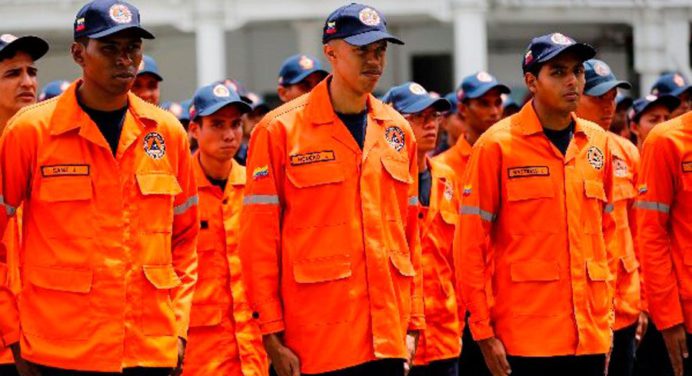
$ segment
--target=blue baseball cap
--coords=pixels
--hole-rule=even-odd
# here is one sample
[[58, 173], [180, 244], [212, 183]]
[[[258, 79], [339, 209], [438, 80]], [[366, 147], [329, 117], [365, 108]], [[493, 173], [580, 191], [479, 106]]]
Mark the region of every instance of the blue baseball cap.
[[623, 107], [627, 109], [631, 107], [633, 103], [633, 99], [629, 96], [624, 94], [619, 93], [616, 97], [616, 107]]
[[631, 85], [626, 81], [617, 80], [609, 66], [603, 61], [596, 59], [591, 59], [584, 62], [585, 74], [585, 81], [584, 94], [590, 96], [601, 96], [615, 88], [622, 88], [627, 90], [631, 90]]
[[183, 110], [182, 106], [178, 103], [173, 101], [166, 101], [161, 104], [160, 107], [176, 116], [176, 118], [180, 119], [183, 114]]
[[279, 73], [279, 84], [285, 86], [297, 84], [313, 73], [321, 73], [325, 78], [328, 74], [328, 72], [322, 68], [320, 61], [310, 56], [302, 54], [297, 54], [286, 59], [282, 64]]
[[584, 61], [591, 59], [596, 55], [596, 50], [590, 45], [583, 43], [578, 43], [573, 39], [561, 33], [552, 33], [533, 38], [526, 51], [523, 57], [522, 64], [522, 68], [524, 73], [528, 72], [536, 66], [551, 60], [561, 54], [568, 51], [573, 51]]
[[657, 95], [650, 94], [645, 97], [637, 99], [633, 102], [631, 115], [630, 117], [634, 122], [638, 122], [643, 113], [647, 110], [653, 106], [658, 105], [663, 105], [668, 108], [671, 112], [675, 110], [680, 104], [680, 99], [675, 96], [669, 95], [655, 96]]
[[420, 85], [414, 82], [408, 82], [401, 85], [393, 87], [381, 98], [384, 103], [392, 105], [395, 110], [402, 114], [412, 114], [420, 112], [432, 106], [436, 110], [440, 112], [445, 112], [451, 110], [451, 105], [449, 101], [443, 98], [437, 97], [432, 95]]
[[151, 56], [147, 55], [144, 55], [138, 68], [137, 76], [145, 74], [149, 74], [155, 77], [159, 81], [163, 81], [163, 79], [159, 72], [158, 66], [155, 60]]
[[335, 39], [343, 39], [348, 43], [355, 46], [364, 46], [382, 40], [397, 44], [404, 44], [401, 40], [388, 33], [386, 26], [387, 22], [382, 14], [372, 7], [362, 4], [352, 3], [348, 5], [340, 7], [329, 15], [324, 26], [322, 40], [323, 44]]
[[513, 99], [511, 95], [507, 94], [502, 94], [501, 96], [502, 100], [502, 104], [503, 110], [509, 108], [520, 108], [520, 105]]
[[82, 7], [77, 14], [74, 23], [74, 39], [85, 37], [92, 39], [99, 39], [129, 29], [136, 30], [142, 39], [154, 39], [154, 35], [148, 31], [141, 27], [139, 10], [134, 6], [122, 0], [93, 0]]
[[457, 113], [458, 109], [458, 104], [457, 93], [454, 91], [447, 94], [443, 97], [445, 99], [450, 103], [451, 107], [447, 114], [452, 114]]
[[192, 99], [188, 99], [180, 102], [180, 105], [182, 109], [180, 116], [178, 118], [179, 121], [184, 122], [189, 122], [190, 120], [190, 112], [192, 105]]
[[660, 76], [651, 89], [651, 94], [658, 95], [672, 95], [677, 97], [687, 91], [692, 90], [692, 86], [682, 74], [678, 73], [668, 73]]
[[246, 97], [250, 100], [250, 104], [253, 113], [266, 113], [270, 111], [270, 107], [266, 102], [263, 96], [257, 94], [253, 92], [246, 92]]
[[2, 34], [0, 37], [0, 61], [11, 55], [14, 55], [17, 51], [21, 51], [25, 52], [35, 61], [45, 55], [49, 49], [48, 43], [44, 40], [35, 36], [27, 36], [17, 37], [11, 34]]
[[70, 86], [70, 82], [63, 80], [56, 80], [50, 82], [43, 87], [38, 97], [38, 102], [50, 99], [60, 95]]
[[484, 95], [489, 91], [496, 88], [500, 89], [500, 93], [507, 94], [511, 92], [510, 88], [503, 84], [499, 83], [495, 77], [484, 71], [480, 71], [464, 78], [457, 92], [458, 100], [462, 101], [466, 99], [475, 99]]
[[192, 105], [190, 109], [190, 116], [191, 120], [195, 120], [200, 116], [208, 116], [229, 105], [235, 105], [240, 109], [242, 113], [246, 113], [252, 110], [251, 106], [245, 101], [243, 101], [235, 90], [227, 85], [217, 82], [200, 88], [196, 91], [192, 101]]

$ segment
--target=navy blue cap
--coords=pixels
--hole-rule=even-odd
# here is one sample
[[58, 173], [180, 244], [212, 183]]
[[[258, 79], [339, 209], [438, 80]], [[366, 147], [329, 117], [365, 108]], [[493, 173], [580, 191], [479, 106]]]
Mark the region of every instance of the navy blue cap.
[[310, 56], [303, 54], [297, 54], [286, 59], [282, 64], [279, 72], [279, 76], [278, 80], [279, 84], [284, 86], [297, 84], [313, 73], [321, 73], [325, 78], [328, 74], [328, 72], [322, 68], [320, 61]]
[[502, 104], [503, 110], [509, 108], [513, 107], [516, 108], [520, 108], [520, 105], [513, 99], [511, 95], [507, 94], [502, 94], [501, 96], [502, 100]]
[[616, 96], [616, 107], [621, 107], [629, 108], [633, 105], [633, 100], [630, 96], [620, 93]]
[[658, 95], [669, 95], [678, 96], [687, 91], [692, 90], [692, 87], [685, 77], [679, 73], [668, 73], [660, 76], [651, 89], [651, 94]]
[[528, 72], [535, 66], [546, 62], [567, 51], [573, 51], [584, 61], [591, 59], [596, 55], [596, 51], [592, 46], [582, 43], [578, 43], [573, 39], [561, 33], [552, 33], [533, 38], [527, 49], [522, 61], [522, 68], [524, 73]]
[[506, 85], [499, 83], [495, 77], [484, 71], [481, 71], [464, 78], [457, 93], [458, 99], [462, 101], [466, 99], [475, 99], [484, 95], [489, 91], [496, 88], [500, 88], [500, 93], [508, 94], [512, 91]]
[[155, 77], [159, 81], [163, 81], [163, 79], [159, 72], [158, 66], [156, 62], [152, 57], [147, 55], [143, 55], [143, 57], [139, 66], [137, 74], [138, 76], [144, 74], [149, 74]]
[[392, 105], [395, 110], [402, 114], [412, 114], [420, 112], [432, 106], [436, 110], [440, 112], [445, 112], [450, 110], [451, 106], [450, 102], [443, 98], [437, 97], [432, 95], [420, 85], [414, 82], [408, 82], [401, 85], [393, 87], [381, 98], [384, 103]]
[[251, 106], [245, 101], [243, 101], [235, 90], [227, 85], [218, 82], [201, 87], [195, 93], [190, 110], [190, 116], [191, 120], [195, 120], [198, 116], [208, 116], [229, 105], [236, 105], [240, 109], [242, 113], [246, 113], [252, 110]]
[[173, 114], [176, 118], [180, 119], [183, 114], [183, 108], [179, 103], [171, 101], [166, 101], [161, 104], [160, 107], [165, 110]]
[[458, 103], [457, 94], [455, 91], [447, 94], [443, 97], [445, 99], [450, 103], [451, 107], [449, 111], [446, 113], [451, 114], [456, 113], [458, 110]]
[[253, 92], [246, 92], [246, 96], [250, 101], [250, 105], [254, 113], [265, 113], [270, 111], [270, 108], [263, 97]]
[[590, 96], [601, 96], [615, 88], [622, 88], [627, 90], [631, 90], [631, 85], [626, 81], [617, 80], [617, 79], [608, 65], [603, 61], [596, 59], [591, 59], [584, 62], [585, 74], [585, 81], [584, 94]]
[[44, 40], [35, 36], [27, 36], [17, 37], [11, 34], [2, 34], [0, 37], [0, 60], [19, 51], [25, 52], [31, 56], [32, 60], [36, 61], [37, 60], [46, 54], [49, 49], [48, 43]]
[[343, 39], [348, 43], [355, 46], [364, 46], [382, 40], [397, 44], [404, 44], [401, 40], [388, 33], [386, 26], [387, 22], [382, 14], [372, 7], [362, 4], [352, 3], [348, 5], [340, 7], [329, 15], [324, 25], [322, 38], [323, 44], [335, 39]]
[[70, 82], [63, 80], [56, 80], [50, 82], [43, 87], [38, 97], [38, 102], [50, 99], [60, 95], [70, 86]]
[[632, 109], [630, 116], [634, 122], [638, 122], [639, 119], [646, 110], [655, 105], [663, 105], [668, 108], [671, 112], [675, 110], [680, 104], [680, 99], [674, 96], [670, 95], [666, 95], [658, 96], [651, 94], [645, 97], [637, 99], [633, 102]]
[[75, 17], [74, 26], [74, 39], [85, 37], [96, 39], [102, 38], [119, 32], [125, 30], [132, 29], [138, 31], [141, 38], [148, 39], [154, 39], [153, 34], [141, 27], [139, 10], [134, 6], [122, 0], [93, 0], [82, 7]]
[[178, 120], [182, 122], [185, 121], [189, 122], [190, 120], [190, 112], [192, 105], [192, 99], [188, 99], [183, 101], [182, 102], [181, 100], [180, 105], [182, 109], [180, 116], [179, 115]]

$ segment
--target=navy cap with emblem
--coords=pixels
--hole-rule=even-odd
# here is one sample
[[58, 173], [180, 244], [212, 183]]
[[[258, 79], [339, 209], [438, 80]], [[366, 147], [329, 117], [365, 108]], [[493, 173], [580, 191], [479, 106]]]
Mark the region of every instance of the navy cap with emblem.
[[511, 92], [510, 88], [503, 84], [499, 83], [495, 77], [484, 71], [481, 71], [464, 78], [458, 90], [457, 89], [458, 100], [462, 101], [468, 99], [475, 99], [484, 95], [489, 91], [498, 87], [500, 93], [507, 94]]
[[507, 94], [502, 94], [501, 96], [502, 100], [502, 104], [503, 110], [511, 108], [518, 109], [520, 108], [520, 105], [515, 101], [511, 95]]
[[297, 84], [313, 73], [319, 73], [324, 77], [328, 76], [328, 72], [322, 68], [320, 61], [310, 56], [303, 54], [297, 54], [288, 58], [283, 62], [279, 71], [279, 84], [285, 86]]
[[383, 102], [390, 105], [401, 114], [413, 114], [418, 113], [432, 106], [436, 111], [443, 112], [449, 111], [451, 107], [450, 102], [443, 98], [433, 96], [420, 85], [414, 82], [408, 82], [401, 85], [393, 87], [381, 98]]
[[632, 106], [633, 102], [633, 99], [629, 96], [625, 94], [619, 93], [616, 97], [616, 107], [620, 109], [625, 108], [623, 109], [628, 109]]
[[388, 32], [386, 26], [387, 22], [382, 14], [372, 7], [366, 5], [355, 3], [340, 7], [329, 15], [323, 28], [323, 33], [322, 40], [323, 44], [336, 39], [343, 39], [348, 43], [355, 46], [364, 46], [382, 40], [397, 44], [404, 44], [402, 41]]
[[192, 99], [188, 99], [180, 102], [180, 105], [182, 109], [180, 116], [178, 118], [179, 121], [184, 122], [189, 122], [190, 120], [190, 111], [192, 104]]
[[651, 89], [651, 94], [658, 95], [668, 95], [678, 96], [684, 93], [692, 90], [692, 86], [682, 74], [678, 73], [668, 73], [660, 76]]
[[252, 110], [251, 106], [245, 101], [241, 99], [237, 92], [231, 87], [219, 82], [201, 87], [195, 93], [190, 111], [190, 118], [194, 121], [200, 116], [208, 116], [213, 114], [223, 108], [230, 105], [235, 105], [242, 113], [246, 113]]
[[154, 35], [148, 31], [141, 27], [139, 10], [134, 6], [122, 0], [93, 0], [82, 7], [75, 17], [73, 32], [75, 41], [79, 38], [86, 37], [93, 39], [98, 39], [126, 30], [133, 30], [137, 31], [140, 37], [146, 39], [154, 39]]
[[617, 80], [617, 79], [608, 65], [603, 61], [596, 59], [591, 59], [584, 62], [585, 74], [585, 81], [584, 94], [590, 96], [600, 96], [605, 94], [615, 88], [620, 88], [630, 90], [632, 86], [627, 81]]
[[7, 57], [12, 56], [19, 51], [25, 52], [35, 61], [45, 55], [49, 49], [48, 43], [43, 39], [36, 36], [27, 36], [17, 37], [11, 34], [2, 34], [0, 37], [0, 61]]
[[658, 96], [651, 94], [638, 99], [633, 102], [630, 118], [635, 122], [638, 122], [643, 113], [655, 105], [664, 105], [670, 112], [674, 111], [680, 104], [680, 99], [671, 95], [666, 95]]
[[163, 79], [159, 72], [158, 66], [154, 58], [148, 55], [143, 55], [140, 65], [138, 69], [137, 75], [149, 74], [153, 76], [157, 81], [163, 81]]
[[553, 59], [563, 53], [570, 51], [574, 52], [583, 62], [592, 58], [596, 55], [596, 50], [590, 45], [583, 43], [578, 43], [573, 39], [561, 33], [552, 33], [533, 38], [524, 55], [522, 61], [522, 68], [524, 73], [531, 71], [535, 67]]
[[42, 101], [50, 99], [58, 96], [64, 92], [69, 86], [70, 82], [63, 80], [56, 80], [50, 82], [43, 87], [38, 97], [38, 101]]
[[456, 90], [447, 94], [443, 97], [445, 99], [450, 103], [451, 107], [449, 111], [447, 111], [447, 115], [450, 115], [456, 113], [458, 109], [458, 102]]

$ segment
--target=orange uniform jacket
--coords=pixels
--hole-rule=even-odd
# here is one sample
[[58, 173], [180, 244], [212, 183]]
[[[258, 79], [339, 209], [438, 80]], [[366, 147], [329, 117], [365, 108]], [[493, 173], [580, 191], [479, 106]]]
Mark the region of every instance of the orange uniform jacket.
[[97, 127], [76, 102], [77, 80], [62, 96], [21, 110], [5, 131], [0, 148], [1, 184], [4, 210], [0, 230], [5, 230], [6, 214], [10, 216], [23, 203], [23, 246], [20, 254], [22, 289], [15, 300], [6, 288], [0, 301], [0, 334], [5, 345], [20, 340], [23, 357], [36, 363], [60, 368], [111, 372], [134, 366], [171, 367], [176, 365], [178, 337], [186, 337], [196, 273], [196, 240], [199, 229], [196, 189], [192, 174], [186, 133], [174, 117], [131, 94], [116, 158]]
[[[8, 303], [13, 301], [13, 296], [9, 293], [15, 294], [20, 291], [21, 282], [19, 276], [19, 260], [20, 234], [21, 206], [17, 211], [15, 216], [9, 220], [2, 241], [0, 248], [0, 260], [4, 260], [0, 264], [0, 283], [6, 284], [8, 290], [4, 291], [0, 291], [0, 294], [8, 294], [7, 296], [0, 298], [1, 301], [6, 299]], [[10, 348], [5, 346], [0, 348], [0, 364], [10, 364], [15, 362]], [[11, 270], [7, 268], [7, 265], [14, 265]]]
[[466, 139], [461, 135], [455, 145], [454, 145], [444, 152], [433, 158], [433, 161], [450, 167], [455, 172], [456, 178], [454, 179], [456, 184], [455, 191], [459, 196], [463, 190], [462, 177], [468, 163], [471, 154], [472, 148]]
[[649, 311], [657, 327], [661, 330], [683, 323], [688, 334], [692, 331], [692, 111], [662, 124], [657, 125], [649, 134], [644, 144], [640, 173], [639, 196], [636, 203], [637, 209], [638, 241], [643, 266], [644, 284]]
[[329, 78], [313, 89], [311, 93], [280, 107], [264, 117], [252, 133], [247, 170], [248, 174], [241, 225], [240, 252], [250, 299], [264, 334], [285, 331], [285, 344], [299, 355], [302, 373], [320, 373], [356, 365], [378, 358], [406, 358], [405, 336], [408, 329], [422, 329], [424, 325], [419, 236], [417, 222], [416, 146], [412, 131], [404, 118], [372, 96], [368, 97], [367, 128], [363, 151], [334, 112], [328, 92]]
[[200, 232], [198, 243], [198, 280], [195, 290], [190, 319], [190, 327], [185, 357], [184, 376], [267, 376], [268, 364], [257, 322], [253, 318], [242, 279], [238, 243], [243, 195], [246, 180], [245, 169], [234, 160], [225, 191], [210, 183], [199, 162], [199, 152], [193, 156], [193, 168], [199, 196]]
[[[604, 213], [613, 210], [609, 203], [612, 182], [611, 157], [605, 132], [598, 126], [575, 117], [574, 136], [564, 157], [543, 133], [541, 124], [533, 108], [533, 102], [528, 102], [520, 112], [491, 127], [476, 143], [466, 171], [461, 201], [461, 218], [454, 245], [460, 257], [457, 279], [470, 314], [469, 325], [475, 340], [481, 340], [496, 336], [504, 343], [508, 354], [516, 356], [547, 356], [606, 353], [610, 347], [612, 316], [612, 280], [604, 238], [604, 231], [613, 231]], [[493, 306], [489, 308], [486, 285], [492, 283]], [[491, 251], [493, 272], [487, 274], [486, 254]]]
[[454, 170], [443, 164], [430, 160], [429, 166], [432, 177], [432, 184], [430, 192], [430, 207], [420, 207], [419, 224], [421, 236], [422, 262], [426, 327], [420, 337], [415, 359], [415, 365], [424, 365], [436, 360], [456, 359], [461, 351], [461, 337], [463, 329], [465, 310], [459, 306], [455, 292], [455, 277], [452, 253], [452, 243], [458, 216], [458, 200]]
[[611, 270], [616, 270], [615, 307], [615, 323], [613, 329], [618, 330], [635, 324], [642, 310], [641, 293], [641, 283], [639, 273], [639, 264], [634, 244], [635, 218], [634, 201], [637, 195], [635, 187], [639, 165], [639, 153], [635, 145], [628, 140], [611, 132], [606, 132], [611, 142], [611, 151], [613, 159], [613, 210], [610, 215], [614, 222], [615, 229], [610, 238], [605, 240], [612, 256], [611, 263]]

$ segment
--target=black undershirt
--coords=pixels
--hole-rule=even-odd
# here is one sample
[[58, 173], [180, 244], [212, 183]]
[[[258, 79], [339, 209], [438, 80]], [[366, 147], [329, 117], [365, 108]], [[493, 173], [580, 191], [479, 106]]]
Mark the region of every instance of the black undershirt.
[[367, 109], [361, 113], [355, 114], [348, 114], [336, 113], [337, 115], [346, 126], [362, 150], [363, 150], [365, 134], [367, 122]]
[[217, 179], [212, 178], [208, 176], [207, 177], [207, 178], [211, 184], [216, 186], [220, 188], [223, 191], [225, 191], [225, 188], [227, 184], [228, 179], [219, 180]]
[[114, 156], [116, 155], [123, 124], [128, 107], [127, 105], [120, 109], [113, 111], [100, 111], [89, 108], [80, 101], [78, 96], [77, 101], [82, 109], [95, 123], [108, 143]]
[[544, 133], [555, 146], [555, 147], [559, 149], [563, 155], [565, 155], [570, 142], [573, 137], [574, 129], [574, 122], [571, 122], [568, 127], [562, 130], [554, 130], [546, 128], [542, 128]]
[[419, 173], [419, 198], [420, 204], [424, 207], [429, 207], [430, 203], [430, 199], [432, 182], [432, 178], [431, 173], [429, 168], [424, 171]]

